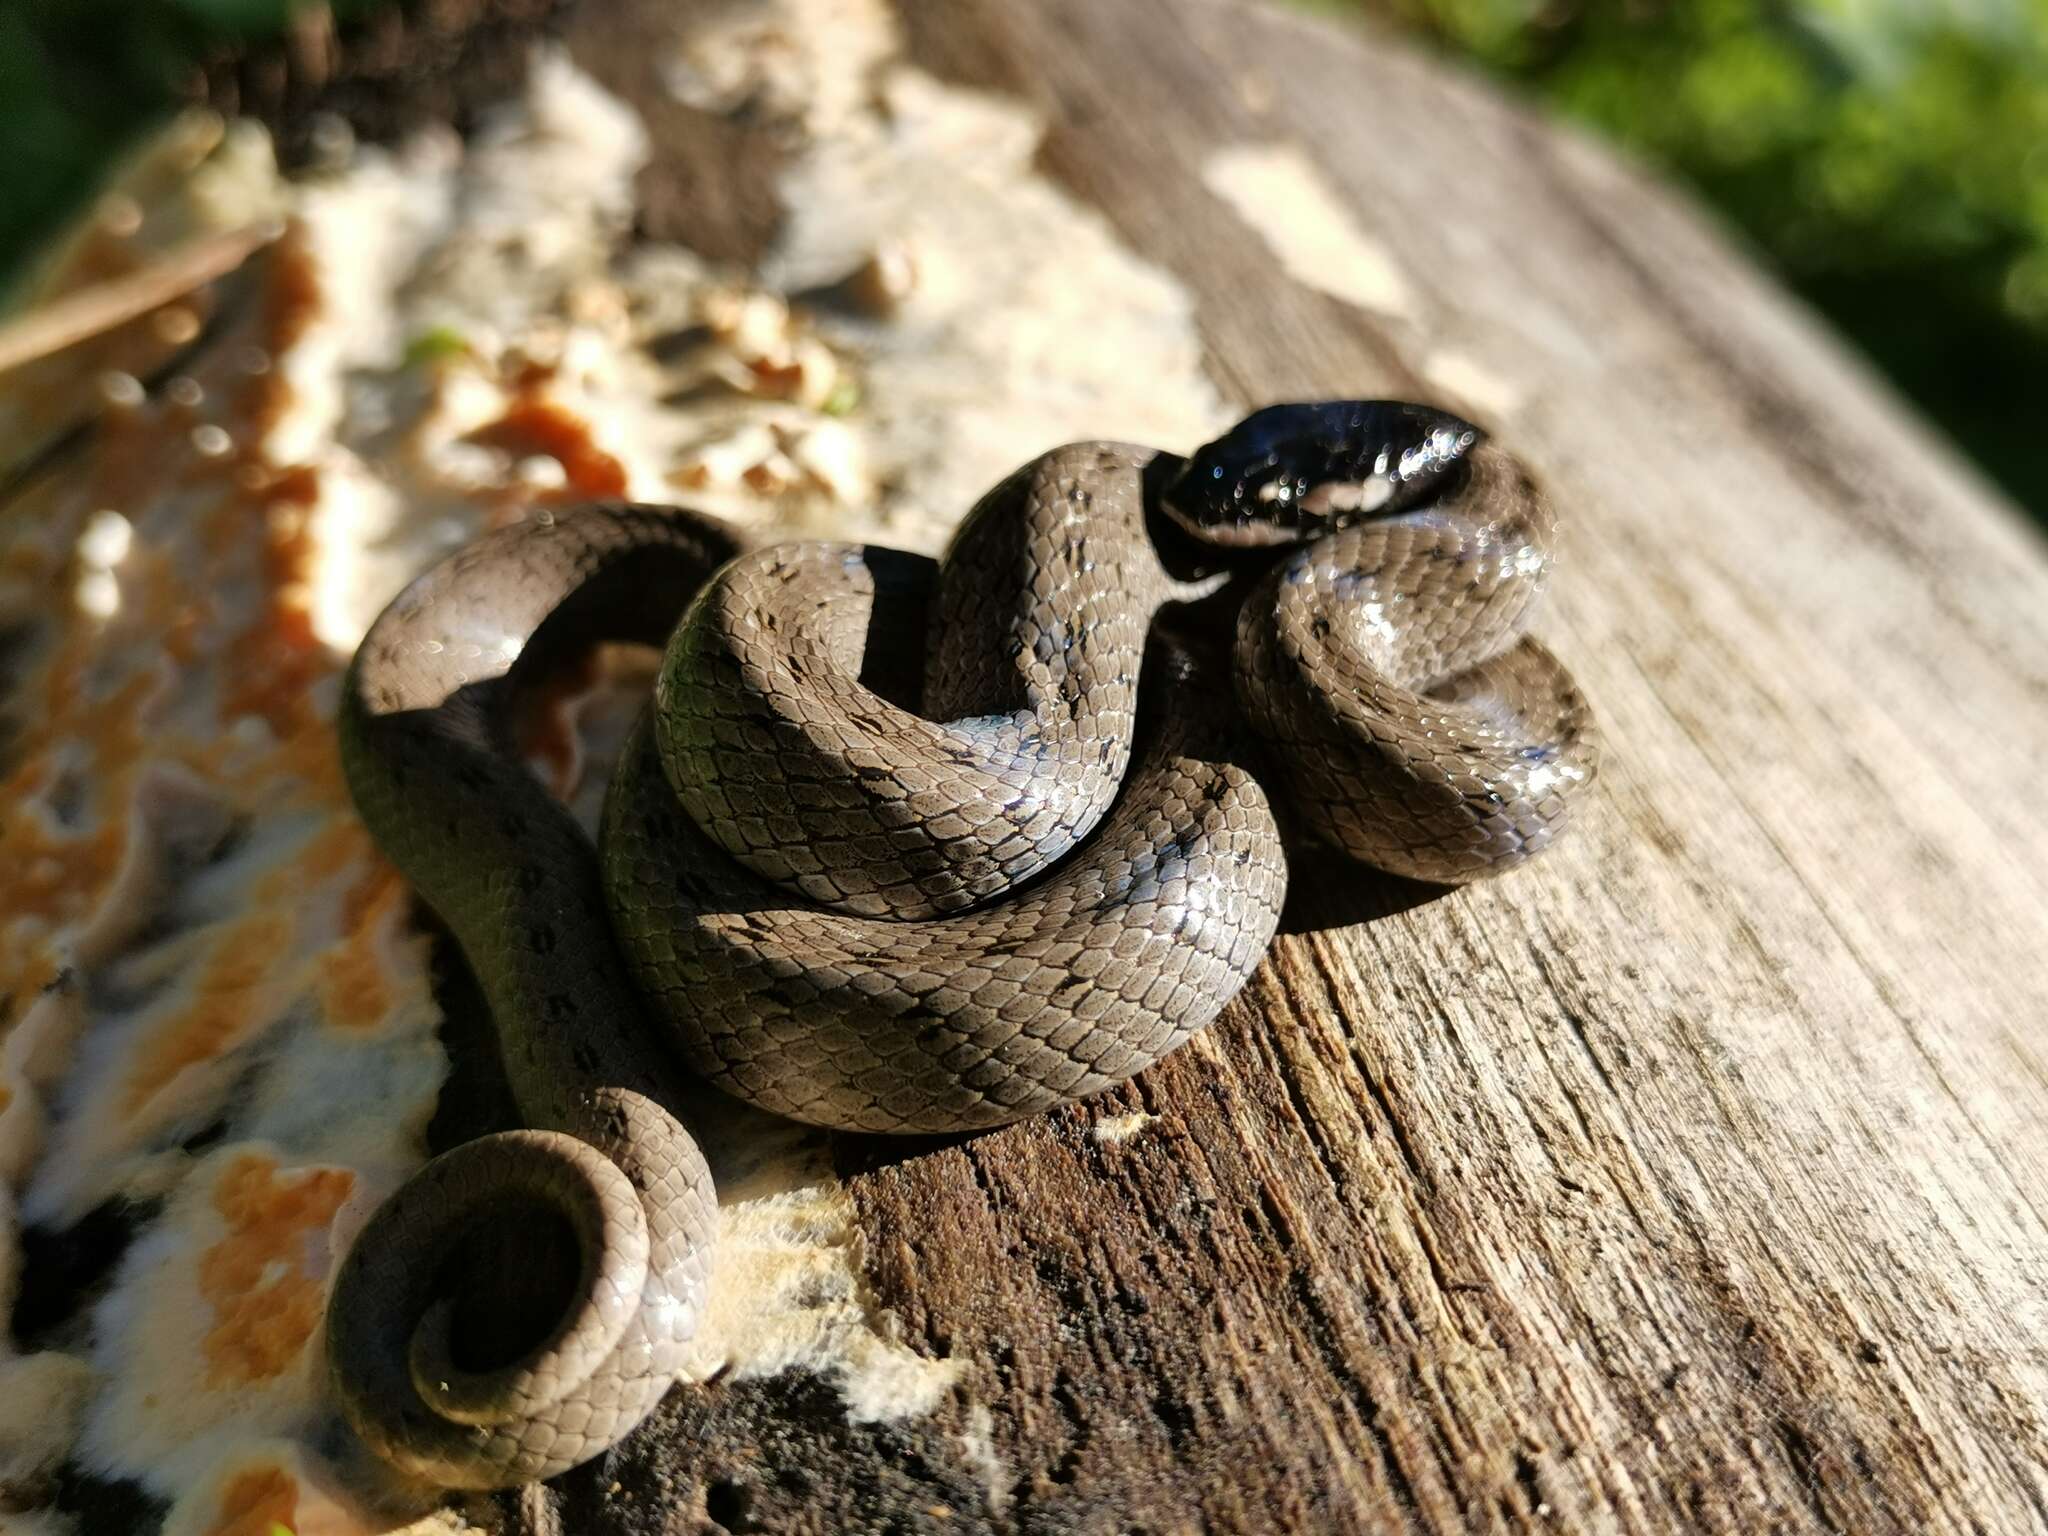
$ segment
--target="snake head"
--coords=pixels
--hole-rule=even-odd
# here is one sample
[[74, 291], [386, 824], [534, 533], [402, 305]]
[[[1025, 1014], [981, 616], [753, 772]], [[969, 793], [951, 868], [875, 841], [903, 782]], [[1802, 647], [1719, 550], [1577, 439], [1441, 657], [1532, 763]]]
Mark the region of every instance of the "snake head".
[[1477, 427], [1449, 413], [1422, 405], [1393, 401], [1333, 401], [1274, 405], [1253, 413], [1222, 437], [1200, 448], [1162, 494], [1164, 509], [1182, 526], [1212, 544], [1259, 545], [1299, 542], [1361, 518], [1398, 512], [1440, 495], [1483, 435]]

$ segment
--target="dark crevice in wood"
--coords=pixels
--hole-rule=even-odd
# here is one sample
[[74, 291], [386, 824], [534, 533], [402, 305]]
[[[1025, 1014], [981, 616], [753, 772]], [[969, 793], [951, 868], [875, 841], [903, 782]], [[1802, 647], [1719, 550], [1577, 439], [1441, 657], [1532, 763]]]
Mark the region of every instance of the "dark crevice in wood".
[[[298, 167], [318, 157], [321, 119], [338, 117], [364, 140], [388, 144], [426, 125], [451, 125], [464, 133], [521, 88], [533, 47], [558, 33], [573, 0], [405, 0], [376, 8], [360, 21], [338, 30], [325, 4], [302, 8], [282, 39], [214, 62], [194, 85], [195, 97], [227, 115], [255, 118], [273, 131], [284, 164]], [[590, 0], [592, 9], [604, 9], [604, 0]]]
[[101, 1202], [76, 1220], [62, 1227], [35, 1223], [22, 1228], [19, 1235], [18, 1283], [10, 1317], [11, 1336], [16, 1347], [26, 1352], [53, 1345], [56, 1334], [75, 1325], [102, 1293], [132, 1242], [161, 1213], [162, 1201], [114, 1198]]

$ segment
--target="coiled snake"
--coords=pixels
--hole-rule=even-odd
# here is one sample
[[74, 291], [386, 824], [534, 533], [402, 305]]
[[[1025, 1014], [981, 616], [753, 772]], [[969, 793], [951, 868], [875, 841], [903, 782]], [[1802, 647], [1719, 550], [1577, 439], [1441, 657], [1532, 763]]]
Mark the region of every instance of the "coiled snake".
[[[675, 1378], [704, 1299], [716, 1201], [703, 1157], [671, 1111], [670, 1056], [752, 1104], [812, 1123], [870, 1132], [946, 1132], [993, 1126], [1089, 1095], [1150, 1065], [1209, 1022], [1252, 973], [1276, 927], [1287, 872], [1277, 817], [1369, 864], [1427, 881], [1460, 882], [1518, 863], [1555, 836], [1596, 762], [1589, 712], [1564, 669], [1523, 631], [1550, 562], [1552, 513], [1524, 469], [1467, 423], [1421, 405], [1343, 402], [1268, 408], [1186, 460], [1115, 442], [1071, 444], [1020, 468], [975, 506], [942, 561], [817, 541], [755, 548], [715, 520], [676, 509], [592, 506], [491, 533], [420, 577], [376, 620], [347, 675], [339, 727], [350, 789], [378, 841], [452, 930], [483, 987], [525, 1129], [473, 1141], [434, 1160], [373, 1213], [338, 1273], [327, 1317], [330, 1374], [346, 1415], [369, 1446], [410, 1473], [447, 1486], [503, 1486], [550, 1475], [597, 1455], [637, 1424]], [[565, 650], [603, 638], [667, 643], [654, 697], [610, 784], [598, 853], [518, 757], [508, 717], [520, 685]], [[481, 1230], [538, 1232], [567, 1237], [579, 1264], [563, 1306], [507, 1357], [466, 1334], [459, 1257]], [[881, 659], [921, 607], [930, 639], [921, 689], [882, 679]]]

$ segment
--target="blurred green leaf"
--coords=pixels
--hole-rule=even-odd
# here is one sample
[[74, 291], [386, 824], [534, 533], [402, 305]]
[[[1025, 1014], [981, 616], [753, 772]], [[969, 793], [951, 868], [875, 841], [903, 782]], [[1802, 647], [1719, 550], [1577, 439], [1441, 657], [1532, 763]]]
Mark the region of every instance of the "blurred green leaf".
[[1859, 341], [1925, 408], [2021, 497], [2048, 515], [2048, 444], [2029, 422], [2048, 387], [2048, 0], [1372, 0], [1357, 0], [1502, 74], [1693, 183], [1751, 236], [1804, 294]]
[[840, 376], [820, 406], [821, 413], [831, 416], [844, 416], [851, 413], [860, 403], [861, 392], [857, 381], [849, 376]]
[[[283, 31], [305, 0], [0, 0], [0, 165], [6, 165], [6, 194], [0, 198], [0, 293], [16, 278], [37, 243], [89, 202], [116, 156], [171, 111], [196, 65], [232, 46], [259, 43]], [[374, 0], [348, 0], [335, 10], [341, 16], [364, 12]]]
[[[2048, 511], [2048, 449], [2030, 403], [2048, 395], [2048, 0], [1302, 0], [1330, 14], [1366, 9], [1397, 20], [1509, 79], [1690, 181], [2020, 496]], [[224, 48], [259, 44], [281, 33], [310, 0], [0, 0], [0, 164], [8, 168], [0, 210], [0, 290], [57, 223], [87, 203], [113, 156], [169, 109], [193, 66]], [[335, 0], [333, 11], [345, 24], [387, 0]]]
[[403, 354], [403, 366], [410, 368], [467, 355], [470, 350], [468, 339], [452, 326], [439, 325], [416, 334], [408, 341]]

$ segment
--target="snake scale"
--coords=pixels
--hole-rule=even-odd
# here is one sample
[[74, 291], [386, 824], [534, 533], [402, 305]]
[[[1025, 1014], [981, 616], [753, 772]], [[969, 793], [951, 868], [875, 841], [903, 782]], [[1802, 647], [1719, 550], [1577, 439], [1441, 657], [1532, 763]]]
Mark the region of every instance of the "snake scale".
[[[716, 1210], [709, 1170], [673, 1105], [672, 1060], [761, 1108], [818, 1125], [872, 1132], [950, 1132], [994, 1126], [1090, 1095], [1152, 1064], [1207, 1024], [1250, 976], [1275, 931], [1287, 881], [1281, 827], [1403, 876], [1454, 884], [1514, 865], [1556, 837], [1596, 762], [1591, 717], [1568, 673], [1524, 632], [1551, 563], [1554, 516], [1526, 470], [1474, 427], [1438, 410], [1394, 401], [1270, 406], [1187, 459], [1115, 442], [1074, 443], [1024, 465], [976, 504], [942, 561], [824, 541], [756, 546], [716, 520], [684, 510], [606, 504], [532, 518], [460, 549], [400, 593], [363, 639], [344, 686], [339, 735], [350, 789], [373, 835], [452, 931], [482, 986], [524, 1127], [440, 1155], [375, 1210], [338, 1272], [327, 1316], [330, 1377], [348, 1420], [371, 1448], [409, 1474], [446, 1486], [503, 1486], [547, 1476], [598, 1455], [636, 1425], [675, 1379], [704, 1300]], [[665, 645], [655, 693], [610, 783], [597, 849], [526, 767], [514, 742], [514, 704], [534, 677], [600, 639]], [[508, 1251], [545, 1229], [572, 1259], [551, 1298], [504, 1347], [471, 1326], [490, 1294], [487, 1232]], [[920, 679], [900, 664], [904, 636], [927, 638]]]

